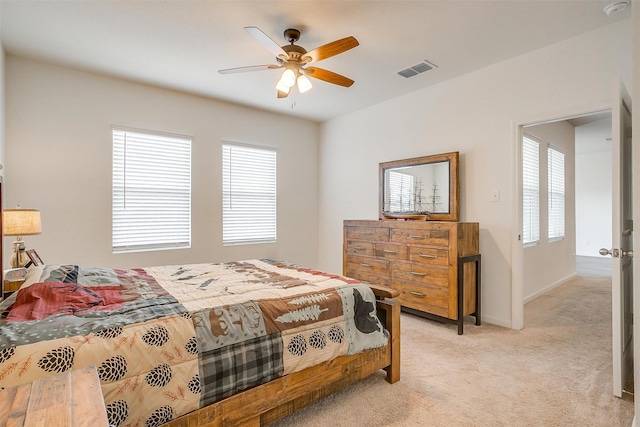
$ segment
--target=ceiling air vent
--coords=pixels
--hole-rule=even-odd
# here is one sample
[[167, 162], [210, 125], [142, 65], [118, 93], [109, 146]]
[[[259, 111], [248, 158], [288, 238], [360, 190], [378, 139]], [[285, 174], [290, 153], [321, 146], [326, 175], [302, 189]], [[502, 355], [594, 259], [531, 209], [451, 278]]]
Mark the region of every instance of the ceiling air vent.
[[436, 66], [426, 61], [422, 61], [422, 62], [398, 72], [399, 75], [406, 78], [412, 77], [416, 75], [430, 70], [437, 67]]

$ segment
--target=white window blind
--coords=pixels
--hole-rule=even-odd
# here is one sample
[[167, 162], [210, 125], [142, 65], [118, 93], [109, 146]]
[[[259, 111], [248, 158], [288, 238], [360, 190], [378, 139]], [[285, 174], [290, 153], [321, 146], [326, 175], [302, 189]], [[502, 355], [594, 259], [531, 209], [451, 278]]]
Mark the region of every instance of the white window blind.
[[191, 229], [191, 139], [186, 137], [113, 129], [113, 185], [112, 208], [112, 247], [113, 253], [190, 247]]
[[550, 240], [563, 238], [565, 234], [565, 184], [564, 161], [565, 157], [563, 153], [551, 147], [548, 147], [548, 237]]
[[540, 201], [539, 178], [539, 143], [527, 137], [523, 137], [523, 148], [522, 146], [523, 157], [523, 244], [534, 243], [539, 241], [540, 237]]
[[223, 192], [223, 245], [261, 243], [276, 242], [276, 151], [272, 150], [239, 145], [231, 145], [225, 144], [222, 148]]
[[389, 190], [388, 194], [392, 194], [396, 196], [389, 201], [389, 210], [392, 212], [405, 212], [414, 210], [413, 203], [413, 199], [412, 195], [414, 186], [414, 176], [407, 174], [394, 171], [389, 171]]

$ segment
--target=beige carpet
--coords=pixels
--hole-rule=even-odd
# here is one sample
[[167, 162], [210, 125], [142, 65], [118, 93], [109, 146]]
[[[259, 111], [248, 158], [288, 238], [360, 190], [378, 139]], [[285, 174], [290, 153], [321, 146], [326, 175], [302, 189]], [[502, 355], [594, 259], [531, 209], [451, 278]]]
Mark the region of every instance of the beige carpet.
[[270, 425], [270, 427], [437, 426], [630, 426], [633, 418], [633, 400], [629, 395], [620, 400], [612, 395], [611, 363], [611, 296], [609, 278], [580, 277], [525, 305], [525, 330], [515, 331], [487, 324], [478, 327], [468, 322], [463, 336], [458, 336], [453, 325], [446, 325], [402, 314], [402, 377], [398, 384], [388, 385], [381, 375], [374, 375]]

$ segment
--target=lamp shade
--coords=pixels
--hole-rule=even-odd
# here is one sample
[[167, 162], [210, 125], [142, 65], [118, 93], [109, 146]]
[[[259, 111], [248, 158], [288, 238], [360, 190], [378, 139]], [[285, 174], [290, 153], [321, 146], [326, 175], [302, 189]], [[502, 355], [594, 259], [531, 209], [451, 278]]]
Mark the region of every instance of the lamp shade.
[[40, 211], [35, 209], [27, 209], [18, 208], [14, 209], [7, 209], [3, 210], [3, 234], [9, 236], [22, 236], [39, 234], [41, 231], [41, 220]]

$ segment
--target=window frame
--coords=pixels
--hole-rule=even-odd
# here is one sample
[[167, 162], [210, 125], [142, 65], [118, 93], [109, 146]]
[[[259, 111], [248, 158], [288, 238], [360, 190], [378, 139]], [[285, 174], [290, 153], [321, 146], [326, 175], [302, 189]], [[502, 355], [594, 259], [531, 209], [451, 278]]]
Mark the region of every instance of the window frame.
[[[522, 160], [523, 164], [522, 169], [522, 207], [523, 211], [522, 218], [522, 243], [524, 247], [533, 246], [540, 243], [541, 235], [541, 224], [540, 220], [541, 206], [540, 175], [540, 157], [542, 143], [534, 136], [524, 133], [522, 139]], [[535, 233], [532, 229], [529, 234], [531, 235], [531, 240], [526, 240], [525, 236], [527, 231], [525, 218], [526, 218], [525, 205], [527, 202], [527, 169], [534, 173], [536, 181], [530, 184], [528, 189], [532, 195], [530, 200], [537, 199], [537, 204], [531, 206], [531, 211], [535, 210], [530, 217], [535, 218], [535, 224], [536, 228]], [[537, 153], [536, 164], [527, 168], [525, 154], [525, 140], [535, 144]], [[534, 225], [532, 221], [529, 221], [530, 225]]]
[[[547, 185], [547, 238], [549, 242], [562, 241], [566, 235], [566, 155], [565, 151], [551, 144], [547, 144], [547, 174], [548, 178]], [[561, 221], [551, 221], [557, 215], [561, 215]], [[555, 166], [561, 159], [561, 171]], [[561, 209], [557, 209], [558, 203], [558, 198], [561, 198]], [[555, 231], [556, 227], [561, 233], [552, 235], [552, 230]], [[552, 152], [557, 153], [556, 160], [552, 159]], [[559, 183], [557, 180], [561, 173], [561, 179]]]
[[[227, 141], [223, 141], [221, 149], [222, 197], [222, 246], [229, 246], [259, 244], [269, 244], [277, 242], [277, 158], [278, 150], [273, 147], [246, 144]], [[233, 166], [233, 150], [236, 150], [239, 156], [257, 156], [239, 163]], [[260, 179], [261, 187], [246, 188], [245, 183], [253, 179]], [[233, 211], [232, 205], [234, 197], [238, 200], [240, 208]], [[235, 171], [241, 174], [235, 177], [227, 175]], [[245, 167], [245, 171], [239, 171], [238, 167]], [[253, 238], [250, 233], [256, 233]], [[237, 189], [232, 188], [235, 184]], [[241, 157], [236, 158], [240, 161]]]
[[[113, 254], [181, 249], [191, 249], [192, 203], [192, 146], [193, 140], [191, 136], [113, 125], [111, 129], [112, 145], [112, 158], [111, 249]], [[175, 177], [173, 181], [167, 181], [168, 176]], [[121, 147], [120, 141], [116, 138], [123, 138]], [[127, 203], [131, 206], [127, 212]], [[143, 170], [148, 165], [150, 170]], [[149, 151], [150, 146], [156, 150]], [[126, 229], [132, 230], [126, 233]]]

